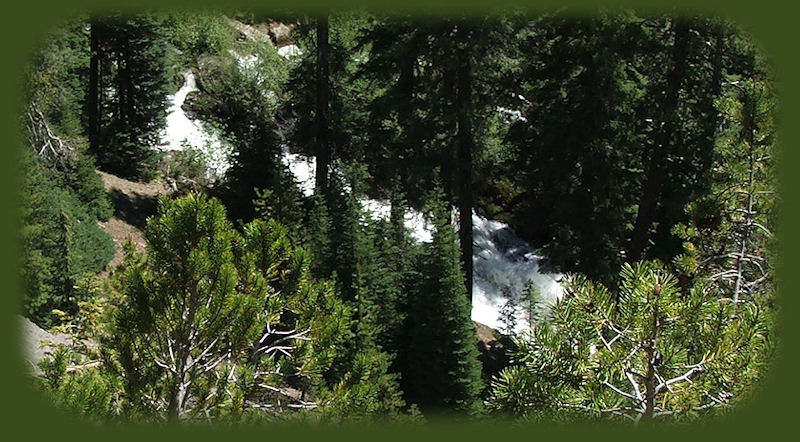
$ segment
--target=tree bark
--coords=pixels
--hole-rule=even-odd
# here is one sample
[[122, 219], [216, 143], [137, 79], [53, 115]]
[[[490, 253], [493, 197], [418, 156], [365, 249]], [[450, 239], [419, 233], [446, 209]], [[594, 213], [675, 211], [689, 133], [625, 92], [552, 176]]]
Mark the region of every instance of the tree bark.
[[630, 239], [627, 257], [628, 262], [638, 261], [642, 258], [650, 237], [650, 229], [655, 217], [660, 202], [661, 192], [666, 175], [667, 161], [675, 130], [675, 122], [680, 92], [686, 67], [687, 43], [689, 30], [688, 23], [678, 18], [673, 24], [674, 40], [671, 59], [672, 68], [668, 75], [660, 127], [658, 128], [647, 172], [646, 179], [638, 206], [637, 216]]
[[736, 278], [733, 297], [734, 302], [738, 302], [745, 281], [744, 270], [744, 263], [748, 250], [748, 245], [752, 229], [756, 189], [755, 184], [756, 157], [755, 146], [756, 142], [755, 137], [755, 127], [756, 109], [755, 98], [746, 93], [744, 93], [743, 112], [744, 119], [742, 132], [745, 134], [745, 141], [748, 151], [747, 205], [743, 221], [743, 231], [740, 238], [739, 251], [736, 261]]
[[326, 15], [317, 20], [316, 29], [317, 46], [316, 59], [316, 147], [316, 157], [315, 188], [324, 194], [328, 187], [328, 172], [331, 155], [328, 137], [329, 77], [329, 44], [328, 40], [329, 28], [328, 16]]
[[457, 49], [457, 109], [458, 115], [457, 154], [459, 193], [458, 199], [459, 217], [459, 232], [462, 270], [463, 269], [468, 302], [472, 301], [473, 254], [472, 225], [473, 192], [472, 183], [472, 152], [473, 146], [471, 112], [471, 104], [472, 70], [469, 54], [469, 30], [462, 25], [458, 27], [459, 45]]
[[90, 25], [90, 63], [88, 101], [88, 122], [89, 126], [88, 130], [89, 146], [90, 151], [96, 156], [99, 152], [100, 112], [101, 103], [100, 92], [101, 75], [100, 66], [101, 68], [100, 59], [101, 55], [100, 44], [100, 32], [97, 21], [92, 21]]
[[706, 140], [701, 153], [701, 166], [699, 174], [696, 178], [698, 182], [702, 182], [707, 187], [710, 182], [709, 174], [713, 162], [716, 140], [716, 129], [719, 123], [719, 117], [714, 102], [720, 95], [721, 91], [722, 70], [722, 66], [724, 46], [724, 36], [722, 26], [718, 24], [713, 28], [714, 42], [714, 50], [712, 62], [712, 73], [710, 91], [706, 104], [706, 110], [707, 118], [705, 130], [705, 136]]
[[124, 42], [120, 42], [116, 52], [117, 66], [117, 116], [117, 120], [120, 126], [118, 130], [124, 130], [127, 122], [126, 118], [128, 114], [127, 109], [127, 89], [125, 75], [127, 74], [126, 63], [126, 52], [123, 48]]
[[401, 170], [395, 170], [395, 176], [402, 181], [407, 182], [408, 176], [415, 164], [408, 160], [413, 160], [414, 156], [409, 153], [414, 147], [412, 132], [415, 125], [413, 121], [414, 97], [414, 87], [415, 81], [414, 70], [417, 59], [415, 43], [416, 35], [412, 35], [399, 61], [400, 67], [399, 79], [397, 85], [399, 94], [398, 107], [398, 117], [402, 126], [401, 145], [398, 147], [402, 150], [396, 154], [403, 155], [398, 162]]

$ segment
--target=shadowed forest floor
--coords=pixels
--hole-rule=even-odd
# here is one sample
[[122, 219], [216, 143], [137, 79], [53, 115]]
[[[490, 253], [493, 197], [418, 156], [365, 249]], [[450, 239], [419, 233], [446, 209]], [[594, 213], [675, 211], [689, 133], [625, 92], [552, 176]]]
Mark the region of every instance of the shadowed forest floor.
[[165, 183], [157, 180], [147, 183], [133, 182], [102, 171], [97, 171], [102, 178], [107, 193], [114, 207], [114, 215], [107, 221], [97, 223], [112, 238], [115, 249], [115, 254], [107, 266], [107, 270], [100, 274], [101, 279], [108, 275], [108, 270], [118, 265], [123, 259], [122, 245], [129, 238], [134, 242], [139, 250], [144, 250], [145, 242], [142, 232], [146, 224], [146, 219], [156, 213], [158, 196], [172, 192]]

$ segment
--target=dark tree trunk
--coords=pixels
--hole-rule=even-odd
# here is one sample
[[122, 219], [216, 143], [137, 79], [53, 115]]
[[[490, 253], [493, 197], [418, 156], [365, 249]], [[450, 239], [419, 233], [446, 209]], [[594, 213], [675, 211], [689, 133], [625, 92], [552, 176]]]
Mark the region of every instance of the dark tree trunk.
[[416, 55], [415, 40], [416, 36], [412, 36], [399, 61], [400, 67], [400, 73], [398, 81], [398, 87], [399, 97], [398, 104], [398, 117], [402, 126], [402, 134], [400, 150], [397, 154], [402, 155], [398, 162], [400, 170], [395, 170], [395, 174], [397, 178], [404, 181], [408, 179], [414, 165], [411, 161], [415, 157], [409, 153], [414, 148], [412, 131], [415, 125], [413, 121], [414, 97], [414, 86], [415, 82], [414, 69], [417, 59]]
[[126, 118], [128, 114], [127, 109], [127, 90], [125, 76], [127, 71], [125, 66], [126, 62], [125, 53], [121, 45], [117, 50], [116, 58], [117, 62], [117, 83], [116, 87], [117, 103], [117, 120], [119, 123], [118, 131], [124, 131], [127, 125], [127, 121]]
[[89, 149], [96, 157], [99, 152], [99, 139], [101, 116], [100, 118], [101, 108], [101, 66], [100, 59], [101, 55], [100, 44], [100, 32], [97, 21], [93, 21], [90, 26], [90, 63], [88, 101], [88, 125]]
[[667, 161], [675, 130], [676, 111], [679, 99], [679, 94], [683, 80], [686, 66], [687, 40], [689, 30], [688, 25], [685, 21], [678, 19], [673, 23], [674, 39], [671, 59], [672, 68], [668, 75], [660, 127], [658, 128], [647, 171], [646, 179], [639, 203], [636, 221], [630, 239], [627, 257], [628, 263], [642, 259], [646, 247], [650, 237], [650, 231], [660, 200], [661, 193], [666, 174]]
[[473, 146], [471, 112], [471, 99], [472, 73], [469, 52], [469, 32], [463, 26], [459, 26], [458, 33], [460, 46], [457, 50], [457, 107], [458, 119], [457, 148], [459, 228], [459, 233], [462, 267], [464, 274], [468, 300], [471, 304], [472, 297], [473, 256], [472, 223], [473, 194], [472, 181], [472, 150]]
[[125, 35], [120, 42], [118, 67], [120, 108], [120, 113], [119, 117], [122, 124], [121, 130], [125, 133], [132, 135], [132, 131], [129, 131], [127, 126], [135, 121], [134, 110], [134, 96], [133, 79], [131, 65], [131, 61], [133, 57], [131, 53], [130, 43]]
[[315, 185], [317, 190], [325, 194], [328, 187], [328, 172], [331, 155], [328, 137], [329, 77], [329, 45], [328, 38], [329, 30], [328, 15], [317, 19], [316, 32], [317, 43], [316, 64], [316, 123], [316, 162]]
[[701, 153], [701, 164], [700, 173], [697, 178], [698, 182], [706, 183], [707, 187], [710, 180], [707, 175], [711, 169], [714, 154], [716, 138], [716, 129], [719, 123], [718, 113], [713, 102], [719, 97], [721, 90], [722, 68], [724, 45], [724, 37], [721, 25], [716, 25], [714, 29], [714, 52], [712, 62], [712, 74], [710, 91], [706, 105], [706, 112], [707, 118], [705, 130], [705, 136], [706, 140]]
[[[643, 417], [650, 420], [654, 417], [656, 389], [656, 342], [658, 338], [660, 325], [658, 308], [654, 307], [651, 313], [651, 318], [652, 332], [644, 347], [645, 354], [647, 362], [647, 366], [644, 378], [645, 389], [644, 396], [644, 408]], [[654, 303], [656, 303], [658, 298], [661, 294], [662, 287], [658, 284], [654, 289]]]

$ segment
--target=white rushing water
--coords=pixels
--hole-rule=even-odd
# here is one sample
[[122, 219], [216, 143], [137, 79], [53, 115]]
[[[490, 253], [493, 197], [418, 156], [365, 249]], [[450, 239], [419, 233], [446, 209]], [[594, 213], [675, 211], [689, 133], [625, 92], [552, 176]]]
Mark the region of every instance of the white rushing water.
[[[539, 273], [539, 257], [531, 245], [517, 236], [510, 227], [503, 223], [486, 219], [473, 212], [473, 263], [474, 267], [471, 318], [494, 329], [505, 330], [506, 326], [500, 318], [502, 309], [511, 294], [518, 303], [515, 332], [527, 329], [529, 324], [520, 297], [531, 280], [536, 287], [541, 301], [549, 305], [561, 296], [560, 274]], [[289, 167], [305, 196], [313, 195], [314, 185], [315, 159], [290, 153], [285, 146], [283, 160]], [[431, 242], [432, 227], [421, 212], [410, 210], [405, 214], [405, 224], [413, 238], [420, 242]], [[391, 206], [388, 202], [364, 198], [359, 201], [373, 219], [389, 219]]]
[[293, 44], [288, 45], [277, 48], [278, 54], [288, 59], [302, 55], [302, 50], [297, 46]]
[[191, 119], [185, 114], [182, 107], [189, 93], [198, 91], [195, 80], [195, 76], [191, 70], [183, 72], [184, 84], [175, 94], [167, 97], [170, 104], [167, 113], [165, 130], [163, 134], [160, 149], [167, 151], [180, 151], [189, 148], [201, 151], [206, 158], [208, 166], [216, 177], [222, 177], [230, 165], [229, 158], [231, 147], [222, 141], [217, 131], [200, 121]]
[[473, 213], [473, 288], [472, 297], [473, 303], [472, 320], [500, 330], [506, 330], [506, 325], [500, 319], [500, 313], [510, 294], [516, 302], [516, 332], [527, 329], [529, 324], [524, 303], [519, 299], [530, 281], [535, 285], [540, 301], [550, 306], [562, 295], [563, 290], [559, 282], [562, 274], [541, 273], [539, 267], [540, 256], [536, 255], [534, 248], [516, 235], [510, 227], [498, 221], [489, 220]]
[[[506, 331], [506, 326], [500, 318], [502, 309], [511, 295], [517, 302], [530, 281], [534, 283], [543, 302], [551, 303], [561, 296], [563, 290], [559, 283], [561, 274], [541, 273], [539, 267], [540, 256], [536, 255], [533, 247], [516, 235], [510, 227], [500, 222], [486, 219], [473, 212], [473, 260], [474, 268], [471, 318], [475, 321], [496, 329]], [[197, 90], [193, 73], [187, 70], [184, 74], [185, 83], [175, 95], [167, 97], [171, 104], [168, 115], [162, 150], [181, 150], [188, 146], [201, 150], [209, 158], [209, 165], [220, 178], [229, 167], [230, 146], [220, 140], [219, 134], [207, 127], [200, 121], [190, 119], [181, 108], [189, 92]], [[307, 197], [312, 195], [314, 190], [315, 158], [291, 153], [288, 146], [283, 145], [282, 162], [288, 166], [303, 194]], [[405, 216], [405, 224], [413, 238], [420, 242], [431, 242], [432, 227], [421, 212], [408, 210]], [[388, 219], [391, 205], [387, 202], [363, 198], [359, 201], [372, 219]], [[529, 328], [523, 303], [518, 303], [515, 332]], [[241, 64], [243, 69], [255, 61], [248, 59]]]

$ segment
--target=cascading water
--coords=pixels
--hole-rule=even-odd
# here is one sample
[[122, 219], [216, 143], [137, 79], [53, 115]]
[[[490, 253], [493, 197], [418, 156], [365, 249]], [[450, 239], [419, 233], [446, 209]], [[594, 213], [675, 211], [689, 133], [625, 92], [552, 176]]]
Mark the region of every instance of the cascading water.
[[[499, 330], [507, 331], [507, 325], [501, 319], [501, 313], [510, 296], [517, 302], [514, 331], [519, 332], [528, 328], [529, 323], [524, 312], [524, 302], [519, 299], [530, 281], [536, 286], [540, 300], [546, 304], [552, 303], [561, 296], [563, 290], [559, 283], [560, 274], [539, 273], [539, 257], [532, 246], [517, 236], [510, 227], [500, 222], [486, 219], [473, 212], [473, 260], [474, 268], [471, 318], [475, 321]], [[163, 150], [180, 150], [188, 146], [202, 150], [209, 160], [209, 166], [221, 177], [229, 166], [230, 146], [223, 143], [217, 133], [206, 128], [202, 122], [190, 119], [181, 108], [189, 92], [197, 90], [194, 76], [190, 70], [184, 73], [185, 84], [175, 95], [167, 97], [170, 102]], [[291, 153], [287, 145], [283, 145], [282, 161], [290, 170], [303, 194], [309, 197], [314, 192], [315, 159]], [[431, 242], [431, 226], [420, 211], [408, 210], [405, 217], [405, 224], [414, 239], [420, 242]], [[372, 219], [388, 219], [390, 212], [390, 203], [364, 198], [359, 201]]]
[[204, 154], [212, 176], [222, 177], [229, 167], [229, 156], [231, 152], [231, 147], [222, 141], [218, 132], [197, 120], [190, 119], [181, 108], [190, 92], [198, 91], [194, 74], [190, 69], [183, 73], [184, 83], [176, 93], [167, 97], [170, 104], [167, 113], [165, 130], [162, 136], [162, 143], [160, 149], [164, 151], [179, 151], [188, 149], [196, 149]]
[[534, 284], [538, 294], [538, 300], [551, 306], [561, 295], [563, 290], [558, 281], [562, 278], [560, 274], [540, 273], [539, 266], [540, 256], [536, 255], [533, 247], [517, 236], [509, 226], [500, 222], [486, 219], [473, 213], [473, 289], [472, 298], [473, 302], [472, 319], [493, 328], [506, 331], [509, 324], [504, 324], [500, 318], [501, 312], [510, 297], [516, 306], [514, 316], [516, 320], [515, 333], [529, 328], [529, 319], [525, 313], [525, 302], [521, 297], [529, 283]]
[[[521, 297], [529, 282], [535, 284], [540, 300], [545, 304], [551, 304], [561, 296], [560, 274], [540, 273], [539, 266], [540, 256], [536, 255], [533, 247], [517, 236], [509, 226], [498, 221], [489, 220], [473, 213], [473, 260], [474, 268], [471, 318], [475, 321], [499, 330], [507, 331], [507, 325], [501, 319], [501, 312], [511, 296], [517, 305], [515, 316], [516, 322], [514, 331], [518, 333], [528, 328], [529, 324]], [[306, 158], [289, 152], [285, 145], [283, 161], [289, 167], [305, 196], [313, 195], [315, 163], [314, 157]], [[410, 210], [405, 214], [405, 224], [413, 238], [420, 242], [430, 242], [432, 238], [432, 227], [421, 212]], [[373, 219], [389, 219], [391, 206], [388, 202], [364, 198], [359, 200], [362, 206]]]

